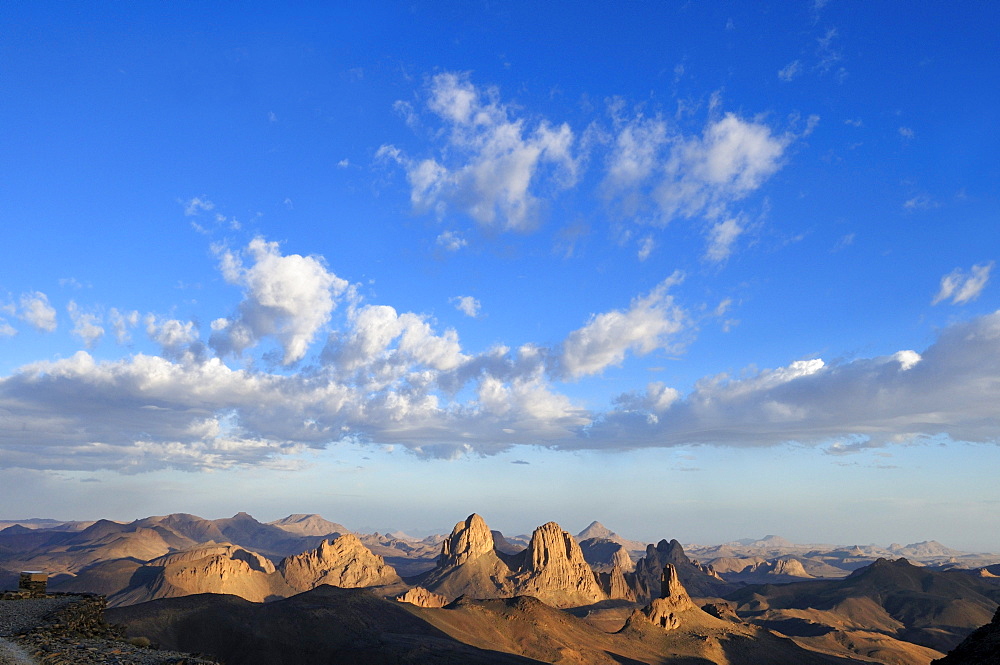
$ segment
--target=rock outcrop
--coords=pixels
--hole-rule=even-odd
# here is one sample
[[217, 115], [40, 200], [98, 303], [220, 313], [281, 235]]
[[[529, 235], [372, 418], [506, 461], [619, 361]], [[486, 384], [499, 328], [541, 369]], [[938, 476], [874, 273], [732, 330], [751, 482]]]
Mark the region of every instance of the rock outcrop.
[[419, 607], [430, 608], [438, 608], [443, 607], [449, 603], [448, 598], [442, 595], [434, 593], [422, 587], [418, 586], [410, 589], [405, 593], [396, 598], [397, 601], [409, 603]]
[[450, 536], [443, 543], [439, 563], [440, 567], [454, 567], [494, 551], [494, 539], [491, 531], [481, 516], [474, 513], [465, 520], [456, 524]]
[[631, 572], [634, 568], [634, 563], [623, 545], [613, 540], [601, 538], [592, 538], [579, 541], [580, 547], [587, 562], [595, 572], [609, 572], [613, 567], [618, 567], [627, 572]]
[[477, 514], [472, 514], [465, 520], [457, 523], [449, 536], [442, 543], [436, 567], [422, 581], [422, 587], [453, 600], [463, 595], [473, 598], [500, 598], [514, 595], [513, 571], [494, 549], [494, 537], [484, 520]]
[[636, 594], [639, 600], [656, 598], [660, 588], [661, 572], [668, 563], [673, 565], [687, 590], [699, 597], [710, 597], [723, 595], [735, 587], [721, 579], [710, 566], [701, 566], [691, 561], [684, 552], [683, 548], [677, 540], [661, 540], [656, 546], [648, 545], [644, 556], [636, 563], [635, 576]]
[[354, 534], [344, 534], [334, 540], [324, 540], [316, 550], [285, 558], [279, 565], [279, 571], [288, 585], [297, 591], [307, 591], [323, 584], [328, 584], [344, 588], [355, 588], [393, 584], [402, 581], [393, 568], [385, 563], [384, 559], [368, 550]]
[[534, 530], [525, 555], [524, 566], [517, 576], [517, 593], [533, 596], [555, 607], [577, 606], [594, 603], [607, 598], [598, 584], [594, 573], [584, 558], [579, 545], [570, 533], [564, 531], [556, 522], [550, 522]]
[[[598, 582], [597, 577], [584, 558], [579, 545], [573, 537], [553, 521], [535, 529], [527, 549], [516, 553], [500, 553], [495, 546], [495, 537], [481, 517], [474, 514], [455, 526], [451, 534], [443, 543], [437, 566], [421, 582], [424, 587], [451, 600], [463, 595], [480, 599], [506, 598], [521, 595], [533, 596], [554, 607], [571, 607], [591, 604], [609, 598]], [[615, 585], [621, 595], [628, 592], [620, 589], [620, 579]]]
[[697, 609], [680, 580], [675, 565], [667, 563], [663, 569], [660, 582], [661, 592], [660, 597], [654, 599], [647, 605], [641, 609], [634, 611], [626, 624], [626, 629], [637, 622], [647, 621], [667, 632], [681, 627], [683, 614]]
[[275, 568], [271, 561], [256, 553], [231, 544], [220, 544], [200, 547], [154, 559], [138, 569], [133, 577], [138, 583], [109, 598], [110, 605], [114, 606], [139, 603], [158, 598], [168, 598], [203, 593], [232, 594], [256, 602], [293, 593], [276, 573]]
[[608, 572], [601, 572], [597, 574], [600, 585], [602, 589], [609, 599], [616, 600], [626, 600], [630, 602], [635, 602], [636, 598], [635, 593], [631, 586], [628, 582], [624, 573], [620, 567], [615, 566]]

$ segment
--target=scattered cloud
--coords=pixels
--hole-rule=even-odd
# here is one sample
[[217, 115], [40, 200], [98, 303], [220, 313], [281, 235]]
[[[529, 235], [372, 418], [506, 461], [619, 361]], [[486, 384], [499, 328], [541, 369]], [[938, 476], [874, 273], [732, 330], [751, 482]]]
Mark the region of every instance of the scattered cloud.
[[56, 311], [49, 303], [48, 297], [44, 293], [36, 291], [22, 294], [20, 298], [20, 309], [18, 314], [20, 318], [39, 330], [47, 332], [52, 332], [57, 328]]
[[66, 288], [71, 288], [75, 290], [79, 290], [85, 287], [76, 279], [72, 277], [68, 278], [59, 278], [59, 286]]
[[927, 194], [920, 194], [905, 201], [903, 205], [904, 209], [909, 210], [923, 210], [937, 208], [940, 204], [935, 201]]
[[905, 139], [912, 139], [915, 137], [915, 133], [913, 129], [908, 127], [900, 126], [898, 130], [899, 135]]
[[836, 252], [842, 251], [853, 244], [856, 238], [856, 234], [852, 232], [840, 237], [833, 247], [831, 251]]
[[783, 68], [777, 72], [778, 78], [784, 81], [791, 81], [797, 77], [798, 75], [802, 73], [802, 66], [800, 60], [794, 60]]
[[444, 125], [443, 142], [435, 156], [422, 159], [412, 159], [393, 146], [383, 145], [376, 156], [397, 162], [406, 170], [411, 189], [411, 202], [416, 210], [446, 214], [450, 208], [458, 209], [486, 228], [507, 231], [530, 231], [539, 221], [541, 204], [535, 193], [540, 189], [551, 192], [573, 186], [577, 178], [578, 162], [573, 153], [574, 134], [566, 123], [555, 127], [544, 119], [533, 123], [514, 117], [511, 109], [499, 100], [499, 90], [476, 88], [465, 73], [441, 73], [432, 78], [428, 86], [427, 108]]
[[467, 246], [467, 241], [458, 234], [452, 231], [448, 230], [441, 233], [436, 240], [436, 244], [448, 251], [453, 252], [457, 251], [463, 247]]
[[665, 167], [665, 179], [659, 184], [655, 195], [664, 215], [664, 221], [677, 216], [692, 217], [700, 214], [712, 220], [726, 214], [727, 207], [758, 188], [780, 168], [784, 152], [790, 142], [790, 137], [775, 137], [767, 126], [752, 121], [747, 122], [730, 113], [707, 125], [702, 136], [689, 138], [673, 145]]
[[127, 344], [131, 341], [131, 336], [130, 329], [136, 327], [139, 321], [139, 315], [138, 311], [120, 311], [116, 308], [110, 308], [108, 315], [108, 319], [112, 326], [117, 343], [122, 345]]
[[11, 337], [16, 335], [18, 331], [5, 320], [0, 317], [0, 337]]
[[639, 245], [638, 258], [640, 262], [644, 261], [649, 258], [656, 244], [654, 239], [650, 234], [641, 239]]
[[838, 32], [836, 28], [829, 28], [821, 37], [817, 38], [817, 43], [816, 54], [819, 60], [816, 67], [820, 72], [825, 73], [829, 72], [836, 64], [842, 60], [842, 55], [839, 49], [835, 48], [835, 41], [838, 36]]
[[963, 304], [977, 299], [987, 284], [994, 265], [993, 261], [986, 263], [974, 265], [968, 273], [958, 268], [941, 278], [939, 291], [932, 301], [932, 306], [949, 299], [954, 304]]
[[745, 231], [737, 219], [729, 219], [717, 223], [709, 230], [709, 242], [706, 251], [706, 259], [717, 263], [725, 260], [732, 254], [734, 244], [739, 236]]
[[683, 309], [674, 304], [673, 298], [668, 292], [671, 287], [683, 280], [681, 273], [674, 273], [646, 295], [634, 299], [627, 311], [616, 310], [592, 316], [587, 325], [570, 333], [562, 345], [560, 361], [564, 372], [573, 378], [599, 373], [609, 366], [621, 364], [628, 350], [643, 356], [655, 350], [672, 348], [671, 340], [683, 329], [687, 316]]
[[185, 207], [184, 211], [186, 216], [194, 216], [203, 211], [209, 211], [213, 210], [215, 206], [214, 203], [209, 200], [199, 197], [194, 197], [184, 204]]
[[481, 304], [478, 300], [471, 296], [457, 296], [449, 300], [451, 301], [460, 312], [471, 318], [477, 318], [481, 308]]
[[84, 342], [87, 348], [92, 348], [100, 339], [104, 335], [105, 331], [103, 327], [99, 325], [102, 320], [101, 316], [95, 313], [81, 311], [77, 304], [71, 300], [67, 306], [67, 311], [74, 326], [70, 333], [81, 338]]

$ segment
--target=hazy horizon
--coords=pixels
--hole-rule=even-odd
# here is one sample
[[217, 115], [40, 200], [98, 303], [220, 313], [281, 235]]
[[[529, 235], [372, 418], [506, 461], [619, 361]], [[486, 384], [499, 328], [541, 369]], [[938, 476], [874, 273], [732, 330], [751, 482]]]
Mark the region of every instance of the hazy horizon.
[[798, 543], [867, 544], [934, 540], [960, 550], [1000, 552], [1000, 296], [992, 275], [1000, 252], [996, 35], [1000, 29], [999, 4], [885, 6], [815, 0], [752, 6], [664, 2], [482, 5], [382, 2], [364, 7], [242, 5], [238, 7], [18, 4], [2, 11], [0, 187], [0, 499], [11, 516], [127, 520], [175, 511], [216, 518], [246, 511], [263, 521], [308, 511], [344, 524], [440, 533], [473, 511], [512, 536], [554, 519], [574, 534], [595, 519], [628, 538], [712, 544], [773, 533]]

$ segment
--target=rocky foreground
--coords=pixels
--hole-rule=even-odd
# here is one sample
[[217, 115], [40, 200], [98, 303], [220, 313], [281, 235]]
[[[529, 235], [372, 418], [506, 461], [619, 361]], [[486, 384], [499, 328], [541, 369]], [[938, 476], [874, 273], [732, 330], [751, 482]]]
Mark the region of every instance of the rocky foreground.
[[144, 645], [145, 640], [126, 641], [122, 630], [107, 623], [104, 617], [106, 601], [103, 596], [87, 594], [50, 594], [43, 597], [20, 597], [16, 594], [6, 594], [0, 601], [0, 665], [218, 665], [214, 662], [179, 652], [157, 650]]

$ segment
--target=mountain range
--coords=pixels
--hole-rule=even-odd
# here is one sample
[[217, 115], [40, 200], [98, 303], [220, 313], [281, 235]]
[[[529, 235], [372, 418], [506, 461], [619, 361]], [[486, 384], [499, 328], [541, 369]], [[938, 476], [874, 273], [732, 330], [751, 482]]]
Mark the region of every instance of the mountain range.
[[[296, 514], [266, 524], [240, 512], [229, 518], [210, 520], [184, 513], [149, 517], [125, 524], [106, 520], [70, 523], [36, 520], [0, 529], [0, 585], [12, 586], [20, 569], [49, 571], [51, 590], [102, 593], [131, 631], [177, 650], [210, 653], [224, 662], [244, 662], [241, 649], [262, 639], [254, 653], [296, 652], [278, 636], [277, 626], [337, 619], [350, 607], [369, 635], [363, 639], [349, 629], [317, 639], [330, 653], [348, 654], [367, 638], [383, 645], [381, 659], [416, 658], [413, 645], [431, 640], [458, 662], [668, 662], [681, 657], [706, 662], [877, 662], [928, 665], [991, 619], [1000, 599], [1000, 557], [971, 556], [931, 542], [885, 548], [800, 546], [774, 536], [709, 547], [685, 547], [673, 538], [645, 544], [625, 538], [596, 522], [574, 536], [552, 521], [525, 536], [503, 536], [475, 513], [458, 522], [449, 534], [417, 539], [401, 534], [357, 534], [318, 515]], [[228, 632], [199, 631], [194, 624], [217, 614]], [[871, 552], [910, 551], [916, 559], [870, 558]], [[513, 659], [489, 661], [499, 651]]]

